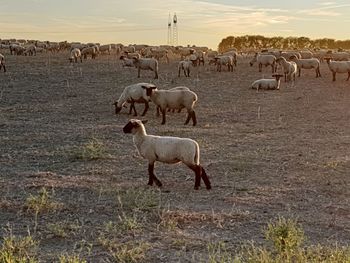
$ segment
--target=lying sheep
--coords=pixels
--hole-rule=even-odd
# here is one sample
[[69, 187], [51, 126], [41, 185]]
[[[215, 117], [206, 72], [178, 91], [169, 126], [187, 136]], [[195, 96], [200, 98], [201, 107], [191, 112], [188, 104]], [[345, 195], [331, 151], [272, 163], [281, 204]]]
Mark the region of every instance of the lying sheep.
[[273, 74], [274, 79], [260, 79], [253, 82], [251, 86], [252, 89], [256, 89], [258, 91], [259, 89], [274, 90], [279, 90], [280, 86], [280, 78], [284, 76], [281, 74]]
[[76, 48], [74, 48], [70, 53], [69, 61], [72, 63], [74, 59], [75, 63], [79, 62], [78, 61], [78, 59], [79, 57], [82, 64], [82, 57], [80, 49]]
[[136, 109], [134, 104], [137, 103], [144, 103], [145, 105], [144, 112], [143, 110], [142, 116], [144, 116], [147, 112], [149, 108], [149, 96], [144, 88], [155, 87], [153, 84], [149, 83], [138, 83], [125, 87], [118, 101], [114, 103], [115, 107], [115, 113], [118, 114], [127, 102], [131, 104], [130, 107], [129, 114], [133, 113], [132, 112], [132, 108], [134, 111], [134, 116], [138, 116], [137, 115]]
[[0, 52], [0, 72], [3, 67], [3, 71], [6, 72], [5, 59], [5, 58]]
[[192, 63], [191, 61], [186, 61], [186, 60], [184, 61], [180, 61], [178, 65], [178, 77], [180, 77], [180, 73], [182, 69], [184, 73], [184, 74], [186, 77], [190, 77], [190, 67]]
[[286, 60], [283, 56], [280, 56], [276, 61], [276, 63], [279, 63], [283, 68], [285, 78], [285, 82], [290, 81], [295, 81], [296, 74], [297, 70], [297, 65], [296, 63], [292, 61], [290, 62]]
[[184, 124], [187, 125], [191, 118], [193, 122], [193, 126], [197, 124], [196, 115], [194, 110], [194, 106], [197, 100], [197, 96], [194, 92], [186, 90], [158, 90], [155, 86], [151, 87], [143, 86], [143, 88], [147, 91], [146, 95], [150, 97], [153, 103], [155, 103], [157, 107], [159, 106], [162, 113], [162, 125], [166, 123], [166, 109], [177, 109], [179, 110], [183, 108], [187, 108], [188, 115], [186, 120]]
[[250, 62], [250, 66], [253, 66], [256, 61], [258, 63], [259, 71], [260, 72], [262, 72], [262, 66], [264, 65], [265, 67], [270, 66], [271, 66], [273, 74], [276, 70], [276, 58], [274, 55], [266, 54], [261, 54], [255, 53], [254, 57], [253, 58]]
[[204, 182], [207, 190], [211, 190], [211, 183], [204, 169], [200, 164], [200, 152], [198, 143], [192, 139], [166, 136], [156, 136], [147, 134], [144, 125], [147, 121], [143, 121], [132, 119], [123, 127], [123, 132], [127, 134], [132, 134], [134, 143], [139, 153], [143, 158], [148, 160], [148, 172], [149, 176], [148, 185], [152, 186], [154, 181], [159, 188], [163, 185], [154, 173], [154, 163], [157, 161], [172, 164], [182, 162], [195, 172], [195, 181], [194, 190], [199, 190], [201, 178]]
[[299, 59], [295, 56], [291, 56], [290, 59], [296, 63], [298, 67], [298, 75], [300, 78], [301, 74], [301, 69], [315, 69], [316, 74], [316, 78], [321, 77], [320, 68], [320, 61], [316, 58], [303, 59]]
[[154, 71], [155, 75], [154, 79], [158, 79], [158, 62], [156, 59], [152, 58], [138, 58], [134, 57], [133, 60], [133, 62], [135, 66], [138, 70], [138, 78], [140, 78], [140, 73], [141, 69], [144, 70], [149, 70]]
[[332, 61], [332, 58], [328, 57], [324, 57], [324, 58], [327, 62], [329, 68], [333, 75], [333, 81], [336, 81], [336, 73], [348, 73], [348, 75], [347, 82], [350, 78], [350, 61]]

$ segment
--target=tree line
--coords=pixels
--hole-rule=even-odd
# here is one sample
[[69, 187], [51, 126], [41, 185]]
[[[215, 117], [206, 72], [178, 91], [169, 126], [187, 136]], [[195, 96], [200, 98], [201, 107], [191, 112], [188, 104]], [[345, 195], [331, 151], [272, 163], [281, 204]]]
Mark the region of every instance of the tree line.
[[259, 35], [247, 35], [243, 36], [229, 36], [222, 39], [218, 46], [219, 52], [224, 52], [231, 48], [235, 48], [239, 50], [256, 49], [267, 49], [271, 48], [282, 49], [317, 49], [315, 48], [324, 49], [350, 49], [350, 40], [336, 40], [331, 38], [311, 39], [307, 37], [267, 37]]

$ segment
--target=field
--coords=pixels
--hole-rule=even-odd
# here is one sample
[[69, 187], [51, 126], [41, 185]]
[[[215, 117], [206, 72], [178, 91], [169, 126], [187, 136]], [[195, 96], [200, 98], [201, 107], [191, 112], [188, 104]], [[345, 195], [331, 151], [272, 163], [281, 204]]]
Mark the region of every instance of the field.
[[[7, 73], [0, 72], [0, 226], [0, 236], [7, 237], [12, 235], [32, 238], [34, 242], [32, 253], [42, 262], [56, 262], [65, 255], [77, 255], [89, 262], [151, 262], [207, 262], [211, 245], [223, 243], [234, 254], [239, 251], [240, 246], [251, 240], [260, 245], [264, 242], [263, 227], [280, 216], [296, 219], [302, 226], [307, 237], [306, 244], [350, 245], [350, 179], [349, 175], [350, 161], [349, 151], [350, 143], [350, 84], [342, 74], [337, 76], [337, 81], [333, 84], [326, 62], [321, 65], [322, 78], [315, 79], [313, 71], [304, 71], [293, 86], [282, 82], [280, 91], [256, 91], [249, 88], [251, 83], [262, 76], [270, 76], [270, 68], [264, 68], [260, 74], [255, 66], [249, 67], [248, 58], [240, 58], [234, 72], [216, 72], [208, 66], [194, 69], [191, 78], [177, 77], [176, 61], [160, 64], [160, 80], [153, 80], [152, 72], [142, 72], [139, 80], [135, 69], [123, 69], [115, 56], [105, 56], [70, 66], [66, 54], [41, 54], [36, 57], [11, 56], [7, 54]], [[197, 140], [201, 148], [201, 161], [211, 180], [213, 188], [210, 192], [204, 188], [194, 191], [194, 173], [185, 166], [156, 164], [155, 172], [164, 185], [161, 189], [147, 186], [147, 161], [138, 156], [131, 136], [123, 133], [122, 128], [131, 117], [126, 108], [116, 117], [112, 103], [117, 100], [124, 87], [135, 82], [151, 82], [164, 89], [184, 84], [197, 93], [199, 99], [196, 108], [198, 123], [195, 127], [183, 125], [186, 113], [167, 113], [167, 125], [160, 125], [153, 103], [145, 118], [149, 120], [146, 128], [149, 134], [189, 137]], [[137, 105], [138, 112], [142, 113], [143, 105]]]

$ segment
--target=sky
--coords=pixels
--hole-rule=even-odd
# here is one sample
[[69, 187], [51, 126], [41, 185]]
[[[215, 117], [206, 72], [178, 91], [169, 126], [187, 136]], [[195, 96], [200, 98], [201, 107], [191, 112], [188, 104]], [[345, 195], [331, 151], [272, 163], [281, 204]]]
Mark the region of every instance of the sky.
[[223, 38], [231, 35], [235, 36], [251, 34], [257, 34], [267, 36], [305, 36], [313, 39], [327, 37], [343, 40], [350, 39], [350, 0], [295, 0], [289, 1], [279, 0], [179, 0], [47, 0], [0, 0], [0, 38], [18, 38], [57, 41], [67, 40], [71, 41], [109, 43], [138, 44], [158, 45], [167, 44], [168, 22], [169, 15], [177, 14], [178, 45], [188, 45], [207, 46], [215, 50]]

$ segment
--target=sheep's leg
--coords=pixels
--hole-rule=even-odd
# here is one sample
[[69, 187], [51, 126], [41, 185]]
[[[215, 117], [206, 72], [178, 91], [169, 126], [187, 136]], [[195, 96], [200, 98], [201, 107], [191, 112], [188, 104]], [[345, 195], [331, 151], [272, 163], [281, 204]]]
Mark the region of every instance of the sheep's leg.
[[184, 124], [185, 125], [187, 125], [189, 122], [192, 116], [192, 115], [191, 111], [188, 111], [187, 119], [186, 120]]
[[193, 122], [193, 126], [194, 126], [198, 123], [197, 122], [195, 111], [192, 111], [191, 115], [192, 117]]
[[160, 124], [164, 125], [166, 122], [166, 107], [165, 109], [161, 109], [162, 115], [162, 123]]
[[139, 66], [138, 68], [138, 78], [140, 78], [140, 70], [141, 70]]
[[132, 104], [133, 106], [134, 112], [134, 116], [137, 116], [137, 113], [134, 101]]
[[259, 63], [259, 72], [262, 72], [262, 65], [263, 64]]
[[301, 75], [301, 68], [299, 68], [298, 71], [298, 77], [302, 76]]
[[207, 175], [203, 167], [200, 166], [201, 170], [201, 175], [202, 179], [204, 182], [206, 186], [206, 189], [209, 190], [211, 189], [211, 184]]
[[350, 77], [350, 72], [348, 72], [348, 76], [347, 81], [349, 81]]
[[148, 185], [153, 185], [153, 183], [154, 181], [159, 188], [160, 186], [161, 188], [162, 184], [159, 179], [155, 176], [154, 171], [154, 163], [149, 163], [148, 167], [149, 179]]
[[202, 171], [201, 166], [193, 164], [186, 164], [191, 170], [195, 172], [195, 184], [194, 189], [197, 190], [198, 190], [200, 186], [201, 174]]
[[143, 112], [141, 116], [145, 116], [145, 115], [147, 112], [149, 108], [149, 104], [146, 100], [145, 105], [145, 107]]
[[160, 112], [160, 108], [161, 107], [157, 106], [156, 111], [156, 116], [159, 117], [160, 115], [159, 110]]
[[158, 73], [159, 72], [155, 71], [155, 79], [158, 79]]
[[336, 72], [332, 72], [333, 74], [333, 81], [336, 81]]
[[181, 69], [179, 67], [178, 72], [178, 77], [180, 77], [180, 73]]

